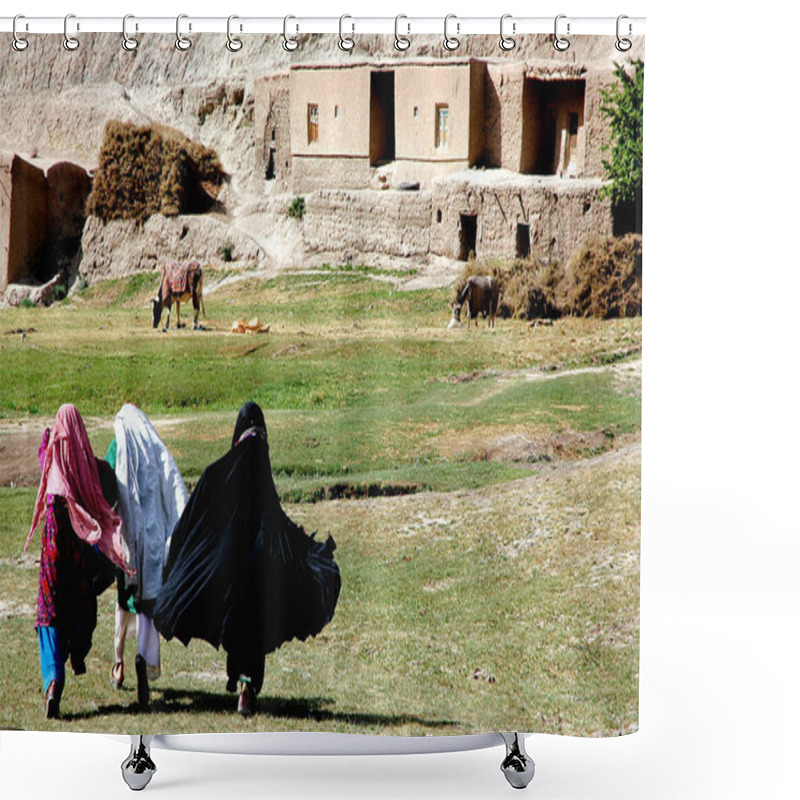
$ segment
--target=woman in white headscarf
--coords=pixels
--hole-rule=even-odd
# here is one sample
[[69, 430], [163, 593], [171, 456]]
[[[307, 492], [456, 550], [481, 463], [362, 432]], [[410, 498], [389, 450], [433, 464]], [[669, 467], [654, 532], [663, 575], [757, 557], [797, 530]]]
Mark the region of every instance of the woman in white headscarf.
[[[137, 615], [137, 647], [136, 666], [139, 706], [143, 710], [149, 706], [149, 680], [160, 676], [160, 640], [152, 620], [153, 607], [160, 589], [172, 532], [185, 507], [188, 497], [184, 482], [174, 460], [146, 415], [135, 405], [125, 404], [115, 417], [115, 438], [107, 456], [115, 470], [119, 493], [119, 514], [122, 519], [122, 533], [129, 564], [136, 572], [134, 578], [125, 578], [125, 585]], [[124, 645], [134, 617], [129, 607], [118, 602], [116, 617], [115, 646], [115, 663], [112, 669], [112, 680], [118, 688], [122, 686]]]

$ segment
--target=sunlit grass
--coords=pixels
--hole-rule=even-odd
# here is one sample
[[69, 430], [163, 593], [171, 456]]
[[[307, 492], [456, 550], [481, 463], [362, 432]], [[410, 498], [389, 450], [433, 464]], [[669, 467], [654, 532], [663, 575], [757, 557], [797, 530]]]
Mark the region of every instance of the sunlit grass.
[[[113, 653], [113, 591], [101, 596], [99, 620], [86, 677], [68, 677], [61, 722], [45, 722], [34, 627], [39, 540], [23, 555], [36, 489], [33, 480], [18, 488], [0, 487], [0, 726], [65, 730], [181, 732], [241, 730], [315, 730], [401, 734], [463, 733], [507, 729], [598, 735], [628, 732], [637, 721], [640, 375], [625, 378], [611, 366], [640, 358], [641, 321], [567, 319], [533, 330], [522, 322], [499, 320], [496, 329], [448, 330], [450, 289], [400, 291], [392, 270], [334, 267], [219, 284], [236, 273], [207, 273], [207, 331], [153, 331], [148, 300], [155, 290], [156, 276], [102, 282], [49, 309], [0, 310], [0, 445], [24, 431], [34, 443], [61, 403], [75, 401], [86, 419], [93, 447], [102, 456], [112, 438], [114, 415], [124, 402], [137, 402], [151, 417], [191, 487], [206, 466], [228, 450], [237, 410], [245, 400], [257, 400], [265, 410], [275, 482], [291, 516], [311, 531], [334, 535], [344, 584], [335, 619], [314, 641], [290, 643], [268, 657], [259, 715], [247, 721], [234, 714], [235, 698], [224, 694], [225, 655], [202, 643], [163, 646], [163, 678], [153, 686], [153, 711], [145, 720], [137, 714], [131, 645], [126, 689], [116, 694], [107, 680]], [[405, 496], [315, 502], [336, 483], [356, 488], [397, 484], [414, 493]], [[237, 336], [227, 333], [234, 318], [254, 316], [272, 325], [267, 335]]]

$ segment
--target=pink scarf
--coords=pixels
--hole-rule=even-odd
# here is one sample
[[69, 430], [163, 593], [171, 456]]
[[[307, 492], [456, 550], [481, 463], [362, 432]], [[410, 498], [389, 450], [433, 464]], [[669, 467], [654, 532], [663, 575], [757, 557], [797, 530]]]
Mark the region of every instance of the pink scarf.
[[65, 404], [58, 410], [53, 428], [42, 459], [42, 476], [36, 501], [31, 529], [25, 545], [26, 550], [45, 514], [46, 498], [48, 494], [60, 496], [66, 501], [70, 519], [75, 534], [89, 545], [96, 546], [110, 560], [129, 574], [134, 574], [124, 558], [121, 536], [121, 519], [111, 508], [103, 496], [96, 462], [81, 415], [73, 404]]

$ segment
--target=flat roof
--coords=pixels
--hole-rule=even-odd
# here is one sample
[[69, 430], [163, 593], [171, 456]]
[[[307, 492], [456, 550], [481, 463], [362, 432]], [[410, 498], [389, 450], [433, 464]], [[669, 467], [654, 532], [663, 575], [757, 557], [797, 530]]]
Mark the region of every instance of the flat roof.
[[394, 68], [405, 66], [464, 66], [476, 62], [488, 62], [489, 59], [474, 57], [457, 57], [444, 59], [431, 57], [427, 58], [422, 57], [413, 59], [403, 58], [389, 59], [385, 58], [375, 59], [365, 59], [343, 63], [339, 62], [309, 62], [290, 65], [290, 71], [299, 70], [341, 70], [365, 67]]

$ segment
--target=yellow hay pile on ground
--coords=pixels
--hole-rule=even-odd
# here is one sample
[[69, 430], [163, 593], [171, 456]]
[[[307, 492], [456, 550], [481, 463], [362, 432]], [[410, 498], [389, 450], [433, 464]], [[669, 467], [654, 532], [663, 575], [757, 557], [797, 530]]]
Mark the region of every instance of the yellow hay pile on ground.
[[575, 316], [607, 318], [629, 317], [642, 315], [642, 236], [631, 233], [621, 237], [608, 237], [592, 240], [572, 256], [565, 271], [565, 287], [564, 312]]

